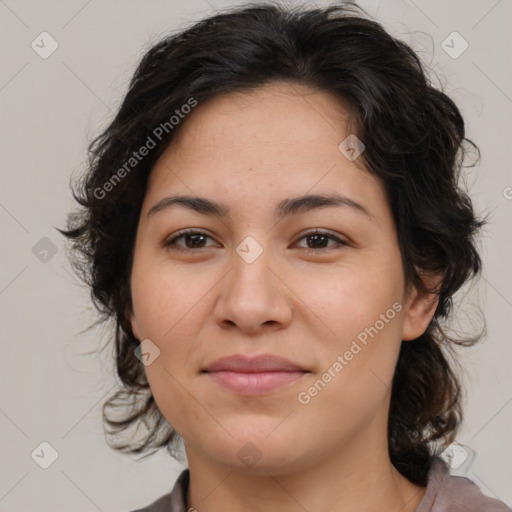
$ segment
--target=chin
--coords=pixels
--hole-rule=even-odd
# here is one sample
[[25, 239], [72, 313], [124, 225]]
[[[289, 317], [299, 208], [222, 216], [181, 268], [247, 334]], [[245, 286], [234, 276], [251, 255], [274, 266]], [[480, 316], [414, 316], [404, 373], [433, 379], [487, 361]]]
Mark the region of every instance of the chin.
[[238, 472], [262, 475], [263, 476], [285, 474], [294, 471], [304, 454], [299, 452], [293, 436], [284, 430], [278, 433], [272, 431], [278, 423], [274, 421], [269, 429], [266, 421], [258, 427], [254, 425], [250, 428], [245, 428], [243, 433], [228, 429], [234, 438], [224, 436], [216, 445], [210, 444], [203, 449], [209, 453], [210, 457], [223, 465], [227, 466]]

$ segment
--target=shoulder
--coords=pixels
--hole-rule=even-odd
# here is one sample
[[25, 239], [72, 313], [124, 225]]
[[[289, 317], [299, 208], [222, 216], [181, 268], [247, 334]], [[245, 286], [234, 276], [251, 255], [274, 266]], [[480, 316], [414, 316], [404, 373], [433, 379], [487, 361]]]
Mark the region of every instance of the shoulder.
[[186, 507], [186, 497], [189, 480], [189, 473], [188, 469], [184, 469], [181, 473], [176, 481], [172, 490], [145, 507], [129, 512], [187, 512]]
[[416, 512], [511, 512], [511, 509], [503, 502], [497, 499], [485, 495], [473, 481], [466, 477], [450, 475], [448, 465], [440, 458], [436, 457], [430, 470], [426, 492], [422, 500], [416, 510]]

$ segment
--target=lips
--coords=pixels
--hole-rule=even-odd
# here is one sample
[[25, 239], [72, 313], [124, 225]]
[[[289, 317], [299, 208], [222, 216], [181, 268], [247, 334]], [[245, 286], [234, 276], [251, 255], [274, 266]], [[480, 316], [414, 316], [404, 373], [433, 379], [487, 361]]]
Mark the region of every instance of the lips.
[[263, 355], [252, 357], [234, 355], [221, 358], [207, 366], [203, 371], [208, 376], [217, 384], [222, 387], [238, 394], [247, 396], [262, 395], [299, 379], [309, 372], [300, 366], [286, 359], [271, 355]]
[[307, 371], [298, 365], [286, 359], [276, 356], [263, 354], [255, 357], [236, 355], [225, 357], [218, 359], [203, 370], [208, 372], [223, 371], [231, 371], [236, 372], [251, 373], [287, 371], [291, 372], [298, 371]]

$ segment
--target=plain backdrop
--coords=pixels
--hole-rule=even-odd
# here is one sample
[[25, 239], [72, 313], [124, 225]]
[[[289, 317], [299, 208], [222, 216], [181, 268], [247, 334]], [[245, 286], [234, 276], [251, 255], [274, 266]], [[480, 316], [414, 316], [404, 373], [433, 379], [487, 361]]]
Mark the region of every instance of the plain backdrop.
[[[63, 227], [67, 212], [74, 206], [69, 189], [70, 176], [83, 168], [88, 141], [108, 123], [124, 95], [129, 80], [141, 56], [159, 37], [183, 28], [205, 16], [237, 3], [221, 0], [108, 0], [0, 1], [0, 55], [1, 182], [0, 191], [1, 259], [0, 271], [1, 351], [0, 363], [0, 510], [16, 512], [106, 511], [125, 512], [147, 504], [170, 490], [182, 466], [162, 452], [142, 462], [115, 452], [105, 444], [101, 421], [101, 403], [114, 385], [112, 353], [82, 355], [104, 343], [107, 328], [80, 334], [95, 318], [88, 291], [76, 281], [65, 258], [63, 240], [54, 227]], [[475, 311], [481, 306], [487, 320], [487, 335], [476, 347], [460, 351], [467, 397], [464, 423], [458, 441], [469, 456], [453, 473], [467, 475], [488, 495], [512, 503], [512, 345], [510, 337], [512, 326], [512, 248], [510, 223], [512, 217], [511, 132], [512, 91], [511, 68], [511, 0], [450, 1], [373, 0], [360, 3], [396, 36], [411, 44], [439, 76], [447, 92], [459, 105], [467, 122], [468, 134], [482, 149], [481, 163], [466, 174], [477, 211], [492, 214], [480, 245], [485, 264], [482, 278], [467, 295], [471, 304], [461, 312], [460, 328], [471, 330], [475, 323]], [[44, 455], [58, 457], [46, 470], [39, 466]], [[43, 54], [59, 44], [50, 56]], [[320, 7], [330, 2], [316, 1]]]

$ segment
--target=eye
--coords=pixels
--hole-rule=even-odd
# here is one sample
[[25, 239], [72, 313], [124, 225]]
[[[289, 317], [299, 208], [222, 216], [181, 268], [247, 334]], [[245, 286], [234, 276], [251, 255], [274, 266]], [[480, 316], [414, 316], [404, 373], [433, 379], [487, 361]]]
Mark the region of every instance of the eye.
[[307, 233], [302, 236], [299, 240], [305, 240], [310, 241], [314, 248], [308, 247], [305, 248], [306, 252], [315, 252], [324, 251], [325, 253], [326, 245], [330, 240], [335, 242], [334, 246], [327, 247], [328, 250], [335, 248], [338, 246], [348, 246], [349, 244], [336, 236], [329, 232], [324, 231], [316, 229]]
[[[207, 238], [211, 238], [209, 235], [202, 231], [197, 230], [193, 229], [188, 229], [182, 231], [176, 236], [169, 240], [165, 241], [163, 245], [166, 247], [170, 247], [185, 251], [187, 250], [200, 249], [204, 248], [202, 244], [204, 243]], [[185, 242], [185, 247], [181, 246], [176, 242], [182, 240]]]
[[[177, 235], [163, 243], [163, 247], [171, 247], [175, 249], [184, 251], [198, 249], [203, 249], [209, 247], [204, 245], [207, 239], [213, 239], [206, 233], [202, 231], [194, 229], [189, 229], [179, 232]], [[308, 252], [318, 252], [332, 249], [338, 246], [348, 246], [349, 244], [336, 236], [329, 232], [317, 229], [303, 234], [299, 241], [304, 240], [311, 243], [314, 247], [302, 247]], [[333, 245], [325, 247], [330, 242], [335, 242]], [[185, 246], [179, 244], [180, 240], [184, 242]]]

